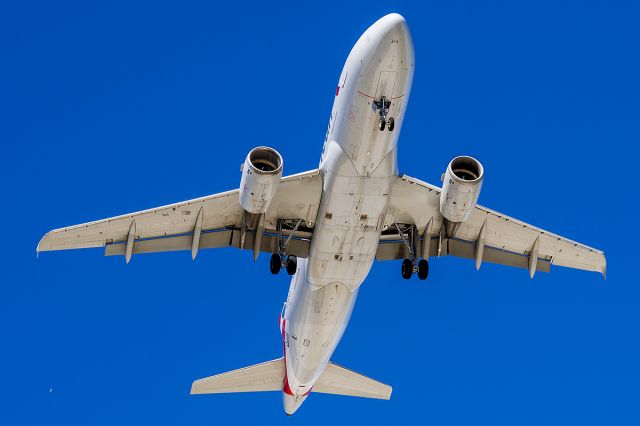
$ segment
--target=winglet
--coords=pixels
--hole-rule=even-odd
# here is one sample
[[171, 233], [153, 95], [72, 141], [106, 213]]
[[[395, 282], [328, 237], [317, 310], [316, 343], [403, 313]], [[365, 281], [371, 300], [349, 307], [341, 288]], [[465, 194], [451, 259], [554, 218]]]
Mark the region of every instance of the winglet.
[[45, 234], [39, 241], [36, 248], [36, 258], [39, 258], [39, 253], [42, 251], [46, 251], [50, 250], [50, 246], [48, 246], [48, 244], [45, 240], [51, 233], [53, 231], [50, 231]]
[[[48, 233], [44, 235], [39, 241], [36, 248], [36, 256], [38, 257], [39, 254], [41, 250], [41, 246], [46, 237], [50, 234]], [[43, 250], [46, 251], [46, 250], [47, 249]]]

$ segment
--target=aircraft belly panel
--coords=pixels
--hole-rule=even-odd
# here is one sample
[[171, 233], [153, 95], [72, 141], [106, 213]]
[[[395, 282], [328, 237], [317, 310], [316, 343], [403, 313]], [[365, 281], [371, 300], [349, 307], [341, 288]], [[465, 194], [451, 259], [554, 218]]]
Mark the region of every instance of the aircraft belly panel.
[[354, 176], [343, 176], [327, 173], [325, 177], [325, 190], [317, 220], [307, 265], [309, 282], [316, 287], [321, 287], [336, 281], [341, 282], [352, 291], [360, 285], [370, 270], [377, 248], [380, 232], [380, 216], [385, 214], [388, 204], [388, 188], [392, 179]]
[[[323, 189], [307, 259], [300, 259], [287, 304], [284, 321], [287, 380], [295, 401], [302, 401], [323, 372], [347, 325], [359, 287], [367, 276], [372, 265], [389, 206], [391, 187], [397, 175], [395, 150], [413, 74], [413, 49], [402, 20], [374, 37], [364, 37], [354, 46], [341, 75], [326, 135], [319, 169], [322, 176]], [[374, 107], [375, 96], [384, 96], [391, 99], [389, 115], [395, 119], [395, 131], [380, 131], [378, 125], [379, 114]]]

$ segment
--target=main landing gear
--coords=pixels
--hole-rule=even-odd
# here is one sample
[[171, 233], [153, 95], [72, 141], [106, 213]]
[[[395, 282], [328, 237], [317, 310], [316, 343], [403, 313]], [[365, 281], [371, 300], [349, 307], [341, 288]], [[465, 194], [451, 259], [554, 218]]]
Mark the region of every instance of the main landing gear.
[[401, 272], [403, 278], [407, 280], [411, 278], [414, 272], [417, 272], [418, 278], [421, 280], [426, 280], [428, 276], [429, 270], [429, 265], [427, 259], [421, 259], [417, 262], [417, 266], [411, 259], [404, 259], [402, 263]]
[[379, 131], [384, 131], [386, 127], [389, 131], [393, 131], [395, 126], [395, 121], [393, 117], [387, 117], [391, 103], [385, 96], [382, 96], [379, 101], [374, 101], [373, 104], [375, 108], [379, 115], [378, 125]]
[[400, 237], [407, 248], [410, 257], [404, 259], [401, 265], [401, 274], [404, 279], [410, 279], [414, 273], [417, 273], [419, 280], [426, 280], [429, 272], [429, 265], [427, 259], [418, 259], [417, 248], [419, 241], [419, 237], [417, 229], [414, 225], [404, 229], [395, 222], [394, 226], [397, 230]]
[[283, 256], [278, 253], [273, 253], [270, 260], [270, 270], [272, 274], [277, 275], [281, 269], [286, 269], [288, 275], [294, 275], [296, 271], [297, 267], [297, 260], [295, 256]]
[[[286, 249], [289, 242], [298, 229], [303, 220], [297, 220], [294, 225], [291, 224], [282, 220], [278, 220], [277, 230], [278, 232], [278, 245], [279, 253], [273, 253], [270, 260], [270, 272], [275, 275], [279, 273], [281, 269], [286, 269], [288, 275], [294, 275], [297, 269], [297, 260], [296, 256], [286, 254]], [[284, 237], [283, 230], [284, 226], [288, 228], [288, 235], [286, 239]]]

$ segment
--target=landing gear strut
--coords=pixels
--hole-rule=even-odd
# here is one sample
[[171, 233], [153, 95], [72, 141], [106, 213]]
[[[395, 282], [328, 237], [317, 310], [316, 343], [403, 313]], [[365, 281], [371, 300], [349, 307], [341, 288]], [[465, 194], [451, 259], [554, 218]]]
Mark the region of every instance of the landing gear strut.
[[389, 131], [393, 131], [395, 126], [395, 121], [393, 117], [388, 117], [389, 109], [391, 105], [391, 101], [384, 96], [382, 96], [379, 101], [374, 101], [373, 104], [375, 108], [379, 115], [378, 126], [379, 130], [384, 131], [386, 127]]
[[401, 266], [401, 273], [403, 278], [409, 280], [416, 271], [420, 280], [426, 280], [428, 276], [429, 266], [427, 259], [418, 259], [417, 252], [417, 247], [419, 240], [418, 230], [414, 224], [406, 229], [402, 229], [400, 225], [394, 222], [394, 226], [397, 230], [400, 237], [407, 248], [409, 253], [409, 258], [404, 259]]
[[[283, 220], [278, 220], [277, 226], [278, 236], [278, 245], [279, 253], [273, 253], [270, 260], [270, 272], [275, 275], [279, 273], [281, 269], [286, 269], [288, 275], [294, 275], [297, 269], [297, 259], [295, 256], [286, 254], [286, 249], [289, 242], [303, 221], [300, 219], [295, 222], [286, 239], [285, 238], [283, 232], [283, 228], [285, 224]], [[293, 225], [287, 224], [288, 229]]]

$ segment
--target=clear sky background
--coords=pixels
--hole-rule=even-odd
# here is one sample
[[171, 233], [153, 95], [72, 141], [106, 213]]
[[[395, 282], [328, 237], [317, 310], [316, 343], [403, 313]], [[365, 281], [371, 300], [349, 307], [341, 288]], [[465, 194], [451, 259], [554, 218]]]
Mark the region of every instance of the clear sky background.
[[[2, 219], [0, 306], [0, 424], [56, 425], [367, 424], [403, 423], [439, 425], [639, 425], [640, 283], [638, 276], [638, 184], [640, 128], [640, 10], [631, 2], [536, 1], [526, 2], [412, 2], [367, 0], [307, 2], [115, 2], [3, 2], [0, 8], [0, 116]], [[487, 171], [480, 203], [607, 252], [608, 280], [597, 274], [557, 268], [530, 281], [526, 271], [486, 264], [476, 273], [473, 262], [451, 258], [433, 259], [428, 282], [402, 280], [399, 262], [376, 263], [362, 289], [349, 327], [334, 357], [335, 362], [395, 386], [390, 402], [315, 394], [290, 419], [284, 416], [279, 393], [188, 396], [192, 380], [275, 358], [282, 354], [277, 319], [290, 283], [286, 275], [270, 276], [266, 254], [254, 265], [250, 253], [226, 249], [202, 251], [194, 263], [187, 252], [135, 256], [127, 266], [122, 257], [102, 257], [102, 250], [44, 253], [36, 261], [35, 248], [40, 237], [51, 229], [237, 188], [240, 164], [251, 147], [267, 144], [283, 153], [286, 175], [316, 168], [338, 78], [347, 55], [362, 31], [389, 11], [404, 14], [414, 38], [417, 69], [399, 149], [399, 171], [436, 183], [451, 157], [467, 153], [481, 159]]]

